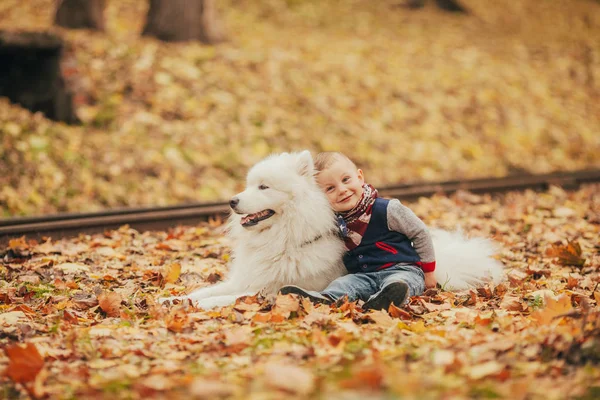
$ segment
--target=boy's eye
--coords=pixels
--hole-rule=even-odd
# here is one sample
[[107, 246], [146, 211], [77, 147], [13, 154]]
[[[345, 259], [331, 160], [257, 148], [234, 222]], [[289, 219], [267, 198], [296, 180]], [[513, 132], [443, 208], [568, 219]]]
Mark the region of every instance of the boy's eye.
[[263, 184], [262, 184], [258, 186], [259, 190], [265, 190], [269, 188], [267, 185]]
[[331, 186], [330, 186], [326, 188], [326, 192], [330, 192], [333, 191], [334, 188]]
[[348, 177], [344, 177], [342, 181], [344, 183], [348, 182], [350, 178]]

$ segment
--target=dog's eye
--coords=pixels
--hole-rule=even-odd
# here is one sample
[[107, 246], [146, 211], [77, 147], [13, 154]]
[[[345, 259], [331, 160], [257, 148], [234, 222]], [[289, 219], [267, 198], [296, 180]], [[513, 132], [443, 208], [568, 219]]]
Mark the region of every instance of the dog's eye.
[[263, 184], [262, 184], [258, 186], [259, 190], [265, 190], [269, 188], [267, 185]]

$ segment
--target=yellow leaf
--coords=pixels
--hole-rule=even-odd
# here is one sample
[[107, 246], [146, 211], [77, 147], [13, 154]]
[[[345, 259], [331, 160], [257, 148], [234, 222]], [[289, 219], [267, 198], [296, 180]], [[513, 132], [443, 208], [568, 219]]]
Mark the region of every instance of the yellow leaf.
[[177, 263], [173, 263], [170, 267], [165, 278], [165, 281], [169, 283], [175, 283], [179, 278], [181, 271], [181, 264]]
[[424, 321], [420, 320], [409, 325], [409, 328], [412, 332], [417, 333], [422, 333], [426, 331], [427, 330], [425, 326]]

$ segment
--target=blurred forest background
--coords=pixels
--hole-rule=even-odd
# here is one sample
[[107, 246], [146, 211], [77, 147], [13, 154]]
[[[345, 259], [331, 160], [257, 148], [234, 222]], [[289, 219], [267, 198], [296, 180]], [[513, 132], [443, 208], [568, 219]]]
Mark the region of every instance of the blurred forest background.
[[152, 206], [226, 199], [241, 189], [247, 168], [270, 153], [304, 149], [313, 151], [338, 150], [347, 153], [365, 170], [368, 181], [378, 186], [396, 183], [537, 173], [600, 167], [600, 3], [593, 0], [459, 0], [465, 12], [448, 12], [435, 1], [371, 0], [229, 0], [216, 1], [215, 15], [228, 40], [209, 45], [200, 41], [167, 42], [142, 34], [150, 2], [145, 0], [106, 0], [103, 30], [61, 28], [54, 24], [56, 5], [52, 0], [1, 0], [0, 5], [0, 30], [53, 32], [64, 40], [61, 70], [72, 96], [79, 124], [69, 125], [51, 120], [0, 97], [0, 206], [3, 217], [98, 210], [126, 206]]

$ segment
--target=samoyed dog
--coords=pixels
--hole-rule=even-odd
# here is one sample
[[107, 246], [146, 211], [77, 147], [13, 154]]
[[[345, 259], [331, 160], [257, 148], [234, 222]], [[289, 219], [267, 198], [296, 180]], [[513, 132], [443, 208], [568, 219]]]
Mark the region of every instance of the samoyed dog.
[[[296, 285], [308, 290], [322, 291], [335, 279], [347, 273], [342, 261], [345, 246], [339, 235], [335, 216], [326, 197], [316, 183], [313, 160], [309, 150], [298, 153], [284, 153], [270, 156], [256, 164], [248, 172], [245, 190], [231, 198], [230, 205], [232, 212], [228, 222], [227, 233], [233, 241], [230, 267], [226, 279], [222, 282], [196, 290], [187, 295], [159, 299], [160, 303], [170, 300], [191, 300], [196, 306], [206, 309], [233, 304], [238, 297], [260, 293], [274, 296], [284, 285]], [[499, 282], [503, 277], [502, 265], [492, 257], [495, 251], [493, 243], [486, 239], [467, 239], [459, 232], [448, 232], [441, 230], [431, 230], [436, 256], [436, 279], [447, 290], [459, 290], [478, 286], [488, 281]]]

